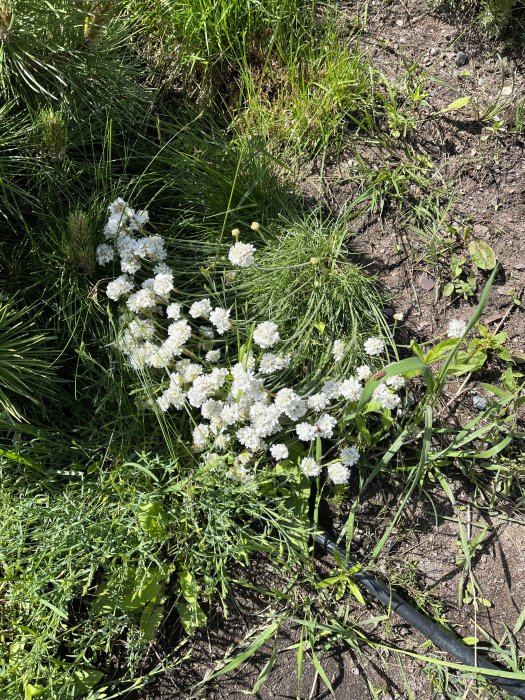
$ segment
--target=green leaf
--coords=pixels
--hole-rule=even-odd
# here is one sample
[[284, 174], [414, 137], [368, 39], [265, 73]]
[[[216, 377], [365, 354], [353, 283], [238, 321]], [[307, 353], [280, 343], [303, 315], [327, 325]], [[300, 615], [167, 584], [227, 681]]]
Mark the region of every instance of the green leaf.
[[207, 621], [205, 613], [199, 605], [189, 605], [184, 601], [178, 601], [175, 605], [182, 624], [187, 634], [192, 635], [196, 629], [205, 626]]
[[447, 375], [460, 376], [467, 373], [478, 371], [485, 363], [487, 359], [487, 352], [480, 350], [471, 355], [465, 352], [459, 352], [456, 357], [456, 362], [448, 367]]
[[40, 685], [24, 684], [24, 700], [32, 700], [32, 698], [39, 697], [45, 692], [46, 688]]
[[356, 599], [360, 604], [364, 606], [366, 604], [362, 594], [358, 586], [352, 581], [348, 581], [348, 586], [351, 593]]
[[449, 282], [444, 286], [443, 291], [443, 296], [448, 297], [450, 297], [453, 293], [455, 289], [455, 286], [453, 282]]
[[471, 96], [465, 96], [455, 100], [439, 111], [438, 114], [441, 114], [456, 110], [462, 109], [468, 105], [471, 100]]
[[332, 695], [334, 695], [334, 691], [332, 686], [315, 652], [312, 647], [311, 651], [312, 655], [312, 659], [314, 666], [326, 687]]
[[75, 684], [73, 693], [75, 697], [79, 697], [85, 694], [89, 690], [99, 683], [103, 679], [104, 674], [96, 669], [84, 667], [77, 670], [74, 674], [74, 678]]
[[177, 602], [175, 607], [179, 613], [180, 618], [185, 630], [188, 634], [192, 634], [196, 629], [205, 625], [207, 620], [206, 615], [200, 605], [198, 596], [199, 588], [192, 574], [189, 570], [184, 570], [179, 573], [179, 580], [181, 592], [184, 600]]
[[0, 448], [0, 456], [5, 458], [25, 465], [25, 466], [34, 467], [33, 463], [13, 452]]
[[384, 373], [380, 380], [371, 379], [366, 383], [356, 410], [362, 409], [370, 400], [376, 388], [390, 378], [397, 375], [417, 374], [422, 373], [428, 388], [432, 390], [434, 382], [432, 373], [427, 364], [418, 357], [408, 358], [392, 364], [385, 368]]
[[122, 600], [122, 606], [124, 610], [133, 610], [141, 607], [152, 601], [156, 601], [163, 595], [166, 579], [166, 575], [158, 570], [153, 569], [148, 571], [145, 575], [140, 577], [140, 580], [136, 580], [131, 581]]
[[278, 647], [277, 638], [273, 644], [271, 656], [261, 671], [257, 680], [249, 694], [252, 695], [256, 695], [267, 678], [272, 670], [276, 660], [277, 656]]
[[132, 612], [151, 602], [156, 602], [162, 597], [168, 574], [153, 567], [148, 571], [141, 570], [140, 575], [136, 567], [130, 567], [123, 583], [119, 582], [115, 577], [103, 582], [99, 588], [92, 606], [93, 615], [106, 614], [113, 614], [116, 609]]
[[145, 606], [140, 619], [140, 629], [145, 639], [150, 642], [154, 640], [157, 631], [162, 621], [164, 614], [164, 606], [151, 602]]
[[[463, 337], [465, 337], [479, 320], [487, 303], [492, 285], [498, 268], [496, 267], [491, 273], [480, 296], [480, 299], [476, 308], [468, 324]], [[440, 370], [436, 379], [436, 387], [435, 396], [439, 396], [449, 374], [449, 368], [456, 356], [456, 351], [453, 350], [444, 363], [442, 368]]]
[[211, 680], [216, 678], [236, 669], [255, 654], [276, 632], [279, 626], [278, 622], [273, 622], [251, 643], [249, 647], [232, 659], [228, 660], [222, 668], [208, 676], [205, 680], [200, 681], [197, 686], [207, 683]]
[[470, 241], [468, 249], [473, 262], [479, 269], [486, 270], [493, 270], [496, 265], [496, 257], [494, 252], [490, 245], [483, 240], [477, 240], [479, 239]]
[[525, 607], [524, 607], [521, 612], [513, 628], [513, 635], [517, 635], [525, 624]]
[[159, 539], [165, 538], [167, 531], [167, 516], [161, 503], [156, 501], [144, 504], [140, 506], [137, 518], [140, 525], [152, 538]]
[[458, 342], [458, 338], [452, 338], [443, 341], [438, 344], [434, 347], [429, 350], [424, 356], [424, 362], [428, 364], [444, 359], [448, 355], [449, 351], [457, 346]]
[[467, 645], [471, 646], [476, 645], [479, 643], [479, 639], [475, 637], [471, 636], [467, 637], [464, 637], [462, 641]]

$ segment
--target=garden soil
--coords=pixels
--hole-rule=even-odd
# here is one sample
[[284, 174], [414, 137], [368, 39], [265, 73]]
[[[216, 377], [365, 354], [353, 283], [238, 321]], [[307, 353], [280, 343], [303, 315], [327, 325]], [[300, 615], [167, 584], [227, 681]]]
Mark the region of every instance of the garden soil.
[[[510, 292], [519, 299], [525, 290], [525, 163], [523, 142], [504, 131], [493, 135], [479, 121], [474, 110], [485, 111], [497, 104], [496, 116], [510, 117], [518, 99], [525, 97], [524, 55], [514, 46], [481, 38], [476, 30], [429, 13], [423, 0], [370, 1], [367, 26], [360, 40], [363, 49], [390, 80], [400, 79], [411, 64], [418, 63], [428, 72], [430, 89], [428, 100], [437, 113], [459, 97], [470, 96], [472, 106], [418, 126], [414, 146], [427, 154], [436, 170], [436, 189], [444, 182], [452, 184], [455, 195], [446, 225], [469, 231], [469, 235], [486, 241], [494, 248], [501, 265], [484, 316], [485, 325], [508, 332], [510, 348], [517, 354], [525, 352], [525, 312], [512, 301]], [[456, 514], [444, 501], [437, 506], [442, 518], [437, 523], [429, 499], [413, 499], [384, 562], [389, 581], [411, 582], [414, 597], [423, 590], [428, 604], [462, 636], [484, 638], [481, 628], [499, 640], [507, 627], [512, 629], [525, 605], [525, 520], [508, 505], [508, 518], [497, 520], [489, 507], [473, 509], [468, 488], [455, 484]], [[254, 696], [262, 700], [335, 698], [341, 700], [425, 698], [440, 697], [432, 687], [424, 663], [394, 652], [378, 654], [366, 649], [358, 656], [349, 648], [333, 648], [319, 656], [334, 693], [329, 693], [310, 659], [305, 658], [301, 685], [297, 681], [297, 646], [301, 626], [288, 624], [279, 634], [276, 661], [272, 673]], [[470, 317], [474, 305], [468, 301], [452, 302], [441, 294], [444, 272], [438, 261], [429, 261], [424, 244], [408, 233], [395, 213], [387, 213], [383, 220], [361, 221], [355, 245], [392, 295], [392, 312], [404, 313], [406, 334], [424, 341], [441, 334], [448, 319]], [[196, 688], [230, 652], [240, 649], [259, 627], [279, 615], [278, 605], [262, 595], [234, 585], [228, 618], [218, 611], [206, 630], [196, 633], [191, 657], [141, 692], [141, 700], [198, 698], [240, 700], [253, 688], [273, 649], [268, 644], [234, 672]], [[361, 552], [365, 559], [396, 508], [402, 490], [375, 493], [358, 519]], [[481, 595], [490, 605], [463, 603], [458, 593], [463, 571], [458, 536], [458, 516], [468, 536], [486, 532], [474, 554], [473, 571]], [[355, 152], [351, 146], [340, 161], [329, 164], [322, 190], [335, 211], [354, 195], [351, 175]], [[362, 628], [390, 646], [419, 652], [440, 653], [422, 644], [424, 640], [394, 616], [386, 634], [383, 626]], [[282, 589], [287, 582], [269, 569], [262, 558], [241, 573], [256, 585]], [[462, 421], [472, 410], [472, 391], [484, 394], [479, 386], [449, 401], [448, 410]], [[371, 165], [390, 163], [395, 167], [397, 155], [370, 149], [359, 154]], [[355, 604], [354, 621], [382, 613], [380, 607], [369, 600], [366, 608]], [[490, 697], [474, 685], [461, 696], [466, 699]], [[356, 12], [356, 3], [341, 3], [350, 23]], [[304, 178], [310, 190], [320, 189], [313, 172]], [[336, 568], [332, 561], [325, 559], [319, 563], [327, 575]], [[524, 630], [515, 636], [522, 653], [525, 649]]]

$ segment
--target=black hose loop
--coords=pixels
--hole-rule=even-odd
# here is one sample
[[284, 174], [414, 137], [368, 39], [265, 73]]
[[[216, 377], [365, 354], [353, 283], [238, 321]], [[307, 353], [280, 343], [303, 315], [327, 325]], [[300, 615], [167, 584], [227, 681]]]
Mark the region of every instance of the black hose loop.
[[[441, 625], [432, 621], [417, 610], [385, 584], [367, 572], [356, 572], [351, 576], [385, 606], [393, 611], [437, 646], [448, 653], [462, 663], [469, 666], [500, 672], [502, 669], [495, 665], [480, 653], [476, 653], [474, 649], [465, 645], [456, 635]], [[348, 570], [356, 564], [348, 561], [345, 550], [337, 545], [335, 541], [325, 532], [319, 531], [314, 534], [314, 541], [325, 551], [340, 558]], [[489, 681], [516, 697], [525, 699], [525, 682], [508, 678], [493, 676], [485, 676]]]

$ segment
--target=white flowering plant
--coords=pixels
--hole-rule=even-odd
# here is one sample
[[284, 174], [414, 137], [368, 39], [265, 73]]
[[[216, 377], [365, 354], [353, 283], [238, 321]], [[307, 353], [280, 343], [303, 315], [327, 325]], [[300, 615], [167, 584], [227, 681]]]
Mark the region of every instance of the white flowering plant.
[[[109, 206], [109, 217], [103, 233], [107, 241], [99, 246], [96, 256], [101, 264], [118, 263], [123, 274], [108, 282], [105, 294], [120, 307], [118, 347], [145, 384], [148, 405], [160, 414], [178, 414], [179, 430], [198, 460], [253, 489], [278, 464], [285, 465], [290, 473], [309, 478], [325, 474], [329, 482], [337, 486], [349, 483], [352, 468], [358, 464], [363, 450], [385, 437], [393, 422], [402, 418], [406, 384], [402, 374], [429, 371], [425, 363], [416, 358], [399, 362], [376, 374], [377, 362], [386, 352], [384, 339], [370, 336], [364, 343], [363, 354], [371, 359], [349, 373], [342, 360], [348, 347], [344, 340], [337, 338], [332, 342], [333, 374], [320, 381], [311, 381], [307, 390], [287, 381], [284, 373], [291, 362], [277, 324], [271, 320], [256, 321], [240, 319], [236, 313], [203, 295], [193, 302], [176, 293], [174, 272], [166, 263], [167, 253], [162, 237], [147, 235], [148, 212], [135, 212], [126, 202], [119, 198]], [[256, 246], [235, 241], [227, 256], [232, 265], [243, 269], [256, 264]]]

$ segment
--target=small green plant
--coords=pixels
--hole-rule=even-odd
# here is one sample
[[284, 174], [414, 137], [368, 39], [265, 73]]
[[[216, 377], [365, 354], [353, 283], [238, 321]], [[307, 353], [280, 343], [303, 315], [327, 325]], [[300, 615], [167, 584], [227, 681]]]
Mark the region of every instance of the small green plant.
[[451, 281], [446, 284], [443, 289], [443, 296], [450, 297], [455, 294], [466, 299], [473, 297], [477, 288], [477, 277], [474, 269], [469, 266], [471, 268], [465, 273], [465, 266], [468, 265], [467, 261], [463, 258], [454, 253], [451, 257], [450, 267]]
[[508, 26], [511, 21], [513, 9], [520, 6], [520, 0], [464, 0], [463, 2], [457, 3], [452, 0], [426, 0], [431, 9], [470, 15], [474, 15], [481, 26], [491, 34], [496, 36], [501, 34]]
[[[473, 239], [469, 242], [468, 251], [471, 260], [469, 261], [453, 252], [451, 256], [450, 263], [451, 281], [446, 284], [443, 289], [443, 295], [448, 298], [454, 294], [462, 297], [466, 300], [474, 296], [477, 289], [477, 270], [492, 271], [496, 266], [497, 262], [495, 254], [492, 248], [486, 241], [479, 239]], [[465, 227], [463, 234], [463, 239], [465, 242], [469, 232], [469, 227]]]

